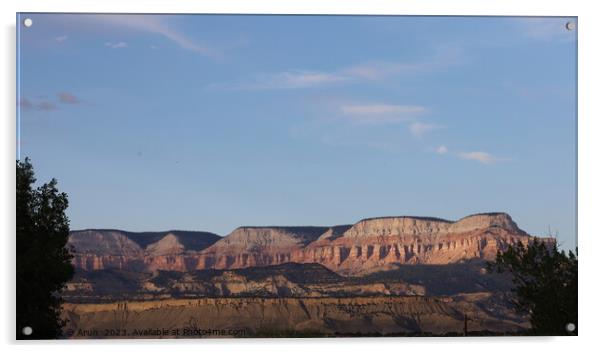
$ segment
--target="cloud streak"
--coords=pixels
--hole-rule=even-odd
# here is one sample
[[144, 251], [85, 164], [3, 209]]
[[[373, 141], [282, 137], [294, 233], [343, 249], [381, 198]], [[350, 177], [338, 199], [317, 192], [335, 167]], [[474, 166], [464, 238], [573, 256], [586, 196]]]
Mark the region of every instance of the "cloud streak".
[[59, 110], [59, 105], [58, 107], [57, 102], [62, 104], [69, 105], [74, 105], [82, 103], [81, 99], [70, 93], [62, 91], [56, 94], [57, 100], [56, 102], [48, 100], [46, 96], [37, 96], [38, 100], [33, 101], [27, 98], [21, 98], [18, 105], [21, 109], [28, 110], [34, 110], [44, 112], [50, 112], [54, 111]]
[[342, 105], [341, 110], [344, 114], [351, 115], [378, 115], [401, 114], [415, 114], [424, 113], [427, 109], [421, 106], [407, 105], [377, 104], [352, 104], [350, 105]]
[[368, 123], [372, 124], [379, 123], [392, 123], [405, 122], [413, 120], [423, 113], [427, 112], [427, 108], [421, 106], [413, 105], [376, 104], [343, 104], [338, 109], [340, 114], [347, 119], [359, 123]]
[[342, 70], [346, 75], [359, 79], [374, 80], [379, 80], [387, 77], [417, 72], [423, 70], [426, 66], [423, 64], [409, 64], [390, 62], [371, 62], [349, 67]]
[[57, 94], [59, 101], [59, 102], [69, 104], [77, 104], [81, 103], [81, 99], [80, 99], [72, 94], [67, 92], [61, 92]]
[[412, 135], [419, 138], [423, 137], [426, 133], [433, 130], [442, 128], [442, 126], [436, 124], [430, 123], [418, 122], [414, 122], [409, 125], [409, 129]]
[[442, 154], [447, 154], [448, 150], [446, 146], [444, 145], [442, 145], [438, 147], [434, 151], [438, 154], [444, 155]]
[[473, 152], [462, 152], [458, 153], [458, 157], [463, 158], [461, 159], [476, 161], [483, 164], [493, 164], [497, 159], [492, 155], [486, 152], [479, 151], [475, 151]]
[[58, 110], [58, 107], [54, 103], [47, 101], [33, 102], [26, 98], [24, 98], [19, 101], [19, 105], [22, 109], [29, 110], [35, 110], [45, 112], [49, 112]]
[[382, 80], [401, 75], [429, 72], [458, 63], [460, 55], [458, 48], [450, 48], [439, 49], [433, 57], [419, 62], [413, 63], [378, 61], [373, 61], [326, 71], [298, 70], [292, 70], [273, 73], [265, 73], [253, 76], [236, 83], [215, 83], [206, 87], [210, 89], [245, 90], [292, 89], [315, 87], [338, 83], [349, 83]]
[[107, 42], [106, 41], [105, 46], [113, 49], [125, 48], [129, 46], [128, 45], [126, 42], [119, 42], [115, 43], [111, 42]]
[[302, 88], [320, 85], [335, 83], [348, 80], [348, 78], [340, 75], [313, 71], [300, 71], [289, 71], [272, 74], [264, 74], [256, 75], [253, 79], [248, 82], [244, 82], [236, 84], [218, 84], [210, 86], [213, 88], [221, 88], [237, 90], [261, 90], [284, 89], [289, 89]]
[[507, 159], [497, 157], [490, 153], [482, 151], [450, 151], [448, 147], [444, 145], [441, 145], [431, 150], [435, 153], [441, 155], [448, 155], [459, 159], [477, 162], [481, 164], [490, 165]]
[[214, 49], [208, 47], [189, 37], [183, 33], [175, 29], [165, 21], [166, 16], [152, 15], [95, 15], [95, 19], [113, 26], [118, 26], [161, 36], [171, 41], [182, 48], [208, 57], [216, 57], [220, 54]]

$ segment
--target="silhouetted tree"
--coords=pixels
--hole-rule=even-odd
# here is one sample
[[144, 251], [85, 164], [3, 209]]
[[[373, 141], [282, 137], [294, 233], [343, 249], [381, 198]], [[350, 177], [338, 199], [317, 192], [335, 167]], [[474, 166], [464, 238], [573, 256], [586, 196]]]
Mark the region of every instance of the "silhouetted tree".
[[[557, 245], [536, 240], [526, 246], [521, 243], [509, 247], [505, 252], [498, 252], [495, 262], [489, 263], [488, 267], [490, 271], [507, 272], [511, 274], [514, 285], [513, 291], [515, 295], [514, 303], [519, 312], [529, 314], [531, 327], [530, 333], [534, 335], [560, 335], [577, 334], [577, 269], [578, 261], [576, 253], [569, 251], [568, 255], [563, 251], [558, 251]], [[569, 323], [575, 324], [575, 329], [572, 333], [566, 329]]]
[[[16, 169], [16, 315], [17, 339], [47, 339], [56, 338], [61, 335], [65, 321], [60, 319], [60, 308], [62, 301], [58, 294], [65, 284], [73, 275], [72, 257], [66, 248], [69, 232], [69, 221], [65, 213], [68, 203], [67, 195], [58, 191], [55, 179], [35, 189], [33, 187], [35, 180], [33, 168], [28, 158], [23, 161], [17, 161]], [[31, 335], [24, 335], [23, 327], [32, 327]]]

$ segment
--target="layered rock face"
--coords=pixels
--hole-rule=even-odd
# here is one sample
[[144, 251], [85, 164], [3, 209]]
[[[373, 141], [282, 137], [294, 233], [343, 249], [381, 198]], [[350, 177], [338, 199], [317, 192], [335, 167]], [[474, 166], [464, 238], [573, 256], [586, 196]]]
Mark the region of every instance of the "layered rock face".
[[[421, 333], [426, 334], [446, 334], [463, 332], [466, 314], [470, 319], [468, 329], [474, 331], [514, 332], [528, 328], [527, 320], [516, 315], [507, 302], [491, 293], [473, 293], [475, 294], [436, 298], [418, 297], [311, 298], [210, 298], [128, 302], [121, 302], [106, 304], [63, 304], [63, 317], [68, 319], [67, 328], [71, 338], [141, 338], [212, 337], [213, 330], [225, 330], [221, 335], [233, 337], [251, 337], [266, 332], [274, 334], [288, 330], [317, 332], [321, 335], [341, 336], [363, 334], [390, 334], [397, 335]], [[490, 306], [492, 300], [506, 305]], [[159, 329], [165, 333], [159, 334], [148, 329]], [[117, 327], [119, 336], [114, 333]]]
[[435, 218], [415, 217], [388, 217], [365, 219], [355, 224], [329, 227], [240, 227], [222, 239], [213, 233], [195, 232], [132, 233], [110, 230], [89, 230], [72, 232], [70, 241], [75, 253], [74, 263], [79, 269], [92, 270], [112, 268], [146, 271], [160, 270], [185, 271], [204, 269], [232, 269], [283, 264], [292, 262], [321, 264], [334, 271], [346, 275], [357, 275], [390, 268], [395, 265], [410, 264], [448, 264], [473, 259], [492, 260], [498, 251], [518, 242], [527, 243], [534, 239], [518, 227], [508, 214], [502, 213], [489, 213], [469, 216], [454, 222]]
[[224, 269], [274, 265], [292, 262], [292, 255], [302, 249], [329, 229], [325, 227], [240, 227], [199, 254], [196, 269], [205, 269], [209, 268]]
[[173, 231], [161, 232], [142, 232], [138, 233], [115, 230], [106, 230], [92, 229], [71, 232], [68, 245], [74, 255], [73, 261], [76, 268], [88, 271], [107, 269], [124, 269], [136, 271], [151, 271], [157, 269], [180, 271], [185, 271], [194, 266], [199, 252], [221, 239], [218, 235], [206, 232]]
[[[429, 287], [406, 281], [404, 274], [395, 272], [376, 278], [343, 277], [318, 264], [303, 264], [289, 263], [275, 266], [255, 267], [233, 270], [203, 270], [187, 272], [167, 271], [155, 271], [151, 273], [134, 272], [118, 270], [102, 270], [85, 272], [79, 271], [63, 291], [62, 296], [67, 302], [92, 303], [112, 302], [127, 298], [131, 300], [152, 300], [169, 298], [232, 297], [262, 297], [266, 298], [281, 297], [339, 297], [343, 295], [351, 297], [388, 295], [423, 296], [428, 293], [441, 294], [435, 287], [430, 291], [429, 275], [422, 276]], [[462, 284], [463, 289], [470, 291], [475, 289], [460, 278], [455, 277], [452, 281]], [[499, 288], [500, 280], [494, 277], [487, 289]], [[466, 269], [474, 274], [474, 269]]]
[[455, 222], [432, 218], [408, 217], [388, 217], [362, 220], [354, 225], [341, 236], [333, 240], [320, 240], [313, 243], [293, 257], [299, 262], [317, 262], [340, 273], [349, 274], [359, 274], [387, 268], [391, 265], [400, 264], [447, 264], [472, 259], [493, 260], [498, 250], [503, 250], [510, 244], [520, 242], [527, 243], [533, 238], [520, 229], [506, 213], [471, 215]]

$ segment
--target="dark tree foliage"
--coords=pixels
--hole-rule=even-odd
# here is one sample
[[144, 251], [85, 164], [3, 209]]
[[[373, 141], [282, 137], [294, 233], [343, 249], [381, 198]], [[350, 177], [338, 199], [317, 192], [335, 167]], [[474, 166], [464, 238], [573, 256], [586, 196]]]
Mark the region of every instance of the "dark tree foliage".
[[[578, 261], [576, 253], [569, 251], [568, 255], [563, 251], [558, 251], [556, 244], [551, 244], [536, 240], [526, 246], [521, 243], [510, 247], [504, 252], [498, 252], [495, 262], [489, 263], [488, 267], [490, 271], [505, 272], [510, 273], [513, 281], [515, 298], [514, 303], [520, 312], [529, 315], [532, 328], [529, 333], [535, 335], [572, 335], [577, 334], [577, 286], [578, 280], [577, 269]], [[567, 326], [570, 322], [576, 326], [574, 332], [567, 332]]]
[[[74, 271], [71, 261], [72, 257], [66, 248], [69, 232], [69, 221], [65, 213], [68, 203], [67, 195], [58, 191], [55, 178], [34, 190], [33, 186], [35, 182], [34, 171], [28, 158], [23, 161], [17, 161], [16, 169], [16, 317], [17, 339], [50, 339], [60, 337], [65, 321], [60, 319], [60, 308], [62, 301], [58, 294], [65, 284], [73, 275]], [[24, 335], [22, 329], [27, 326], [32, 328], [32, 335]]]

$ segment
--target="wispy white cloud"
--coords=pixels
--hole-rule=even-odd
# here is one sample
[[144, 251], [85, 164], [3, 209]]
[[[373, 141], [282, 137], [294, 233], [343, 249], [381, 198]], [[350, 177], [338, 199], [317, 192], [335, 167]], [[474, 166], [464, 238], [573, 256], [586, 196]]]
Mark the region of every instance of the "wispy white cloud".
[[334, 74], [315, 72], [302, 71], [300, 72], [286, 72], [281, 74], [277, 77], [275, 77], [275, 83], [279, 82], [283, 83], [286, 87], [305, 87], [319, 84], [339, 82], [347, 79], [343, 76]]
[[129, 46], [128, 45], [126, 42], [119, 42], [115, 43], [111, 42], [107, 42], [106, 41], [105, 46], [113, 49], [125, 48]]
[[409, 105], [376, 104], [351, 104], [349, 105], [344, 105], [340, 108], [344, 114], [353, 115], [375, 115], [398, 114], [417, 114], [425, 112], [427, 109], [421, 106]]
[[446, 155], [457, 158], [465, 160], [474, 161], [479, 163], [488, 165], [496, 163], [502, 161], [509, 160], [506, 158], [500, 158], [490, 153], [481, 151], [456, 151], [450, 150], [446, 145], [441, 145], [437, 147], [430, 150], [435, 153], [441, 155]]
[[441, 145], [435, 149], [435, 152], [438, 154], [447, 154], [448, 150], [448, 149], [445, 145]]
[[413, 120], [418, 116], [426, 112], [427, 108], [415, 105], [373, 104], [342, 104], [339, 108], [340, 113], [347, 119], [360, 123], [388, 123], [405, 122]]
[[67, 35], [63, 35], [61, 36], [55, 37], [54, 40], [59, 43], [61, 43], [67, 40], [68, 38], [68, 36]]
[[159, 35], [173, 42], [182, 48], [188, 50], [207, 56], [212, 57], [219, 56], [219, 54], [215, 49], [207, 47], [196, 40], [175, 29], [167, 23], [168, 16], [148, 15], [95, 15], [95, 19], [109, 24], [113, 26], [118, 26]]
[[405, 73], [410, 73], [419, 71], [424, 68], [424, 64], [409, 64], [390, 62], [371, 62], [349, 67], [342, 70], [343, 73], [352, 77], [360, 79], [377, 80]]
[[310, 71], [300, 71], [289, 71], [272, 74], [263, 74], [257, 75], [252, 79], [244, 82], [229, 84], [214, 84], [209, 86], [209, 88], [220, 89], [247, 90], [259, 90], [282, 89], [287, 89], [302, 88], [327, 84], [332, 84], [350, 79], [348, 77], [333, 73]]
[[418, 122], [414, 122], [409, 125], [409, 127], [410, 131], [413, 136], [417, 137], [421, 137], [428, 132], [433, 130], [442, 128], [442, 126], [436, 124], [430, 123]]
[[328, 71], [320, 71], [304, 70], [286, 71], [256, 75], [234, 83], [222, 83], [212, 84], [207, 87], [213, 89], [247, 90], [266, 89], [281, 89], [304, 88], [344, 82], [348, 83], [381, 80], [406, 74], [429, 72], [458, 63], [460, 55], [458, 48], [453, 47], [437, 48], [433, 57], [420, 61], [408, 63], [385, 61], [373, 61], [339, 68]]
[[483, 164], [493, 164], [498, 159], [489, 153], [480, 151], [475, 151], [473, 152], [462, 152], [458, 153], [458, 157], [462, 158], [463, 159], [476, 161]]

